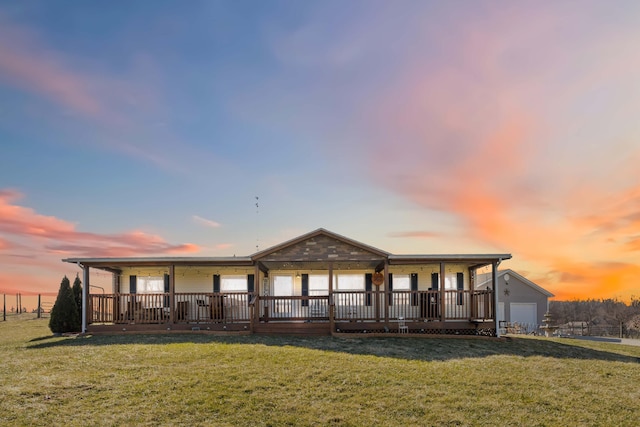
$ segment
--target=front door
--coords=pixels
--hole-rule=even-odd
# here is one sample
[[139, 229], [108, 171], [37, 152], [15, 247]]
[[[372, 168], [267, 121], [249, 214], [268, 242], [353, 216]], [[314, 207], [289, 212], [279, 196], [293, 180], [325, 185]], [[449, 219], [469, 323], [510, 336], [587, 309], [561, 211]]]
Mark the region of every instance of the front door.
[[[293, 275], [275, 275], [273, 281], [273, 297], [289, 297], [293, 296]], [[278, 318], [278, 317], [282, 318], [291, 317], [292, 305], [292, 300], [289, 298], [277, 298], [274, 302], [273, 312], [272, 316]]]

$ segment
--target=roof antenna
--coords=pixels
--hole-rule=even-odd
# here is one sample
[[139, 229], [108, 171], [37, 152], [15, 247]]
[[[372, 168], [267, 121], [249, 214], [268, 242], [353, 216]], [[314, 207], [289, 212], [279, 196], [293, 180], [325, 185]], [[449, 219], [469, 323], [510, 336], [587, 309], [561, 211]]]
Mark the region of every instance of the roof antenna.
[[256, 252], [259, 252], [259, 224], [258, 220], [259, 216], [259, 197], [255, 195], [255, 200], [256, 200], [255, 204], [256, 210]]

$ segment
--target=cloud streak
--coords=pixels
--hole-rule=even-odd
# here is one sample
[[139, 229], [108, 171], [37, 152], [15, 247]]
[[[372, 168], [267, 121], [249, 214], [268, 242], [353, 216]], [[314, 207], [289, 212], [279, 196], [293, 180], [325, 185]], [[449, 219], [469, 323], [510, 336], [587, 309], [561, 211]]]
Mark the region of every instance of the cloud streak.
[[402, 232], [394, 232], [388, 233], [389, 237], [398, 238], [408, 238], [429, 239], [435, 238], [440, 236], [442, 234], [428, 231], [404, 231]]
[[192, 215], [192, 220], [196, 223], [202, 225], [206, 227], [214, 228], [218, 228], [221, 227], [221, 224], [217, 222], [212, 220], [206, 219], [197, 215]]

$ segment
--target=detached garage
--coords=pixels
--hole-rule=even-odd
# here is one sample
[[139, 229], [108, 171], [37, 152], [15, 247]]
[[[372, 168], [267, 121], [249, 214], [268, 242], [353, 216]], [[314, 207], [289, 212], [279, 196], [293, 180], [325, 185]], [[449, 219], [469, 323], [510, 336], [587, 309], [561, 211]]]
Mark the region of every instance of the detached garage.
[[[507, 323], [513, 325], [518, 324], [518, 330], [521, 332], [532, 332], [542, 325], [542, 321], [545, 313], [548, 309], [548, 299], [554, 296], [554, 295], [511, 269], [498, 271], [497, 279], [498, 283], [498, 320], [502, 324]], [[480, 284], [479, 289], [488, 288], [491, 284], [491, 278], [479, 277]]]

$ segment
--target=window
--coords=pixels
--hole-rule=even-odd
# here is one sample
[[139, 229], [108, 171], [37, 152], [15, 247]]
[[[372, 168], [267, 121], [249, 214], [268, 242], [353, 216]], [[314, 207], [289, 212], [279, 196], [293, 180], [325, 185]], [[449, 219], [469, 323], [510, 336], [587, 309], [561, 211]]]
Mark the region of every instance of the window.
[[464, 305], [464, 277], [463, 273], [457, 272], [459, 273], [449, 273], [445, 275], [445, 290], [455, 290], [459, 291], [457, 295], [456, 302], [457, 305]]
[[139, 296], [137, 297], [137, 301], [141, 303], [143, 308], [158, 308], [169, 305], [168, 296], [164, 297], [156, 294], [163, 294], [165, 291], [165, 279], [163, 276], [159, 277], [155, 276], [149, 276], [145, 277], [137, 277], [136, 284], [136, 291]]
[[339, 274], [335, 276], [336, 290], [343, 291], [365, 291], [365, 278], [364, 274]]
[[137, 279], [137, 284], [136, 289], [137, 293], [145, 294], [162, 293], [164, 292], [164, 277], [154, 277], [156, 276], [140, 277], [140, 275]]
[[326, 275], [309, 275], [309, 296], [324, 296], [328, 295], [329, 281], [329, 277]]
[[456, 273], [447, 273], [445, 276], [445, 290], [457, 290], [457, 277]]
[[222, 275], [221, 278], [221, 286], [220, 288], [221, 292], [247, 292], [247, 275]]
[[[365, 291], [365, 274], [339, 274], [335, 276], [335, 287], [336, 291], [347, 291], [358, 292]], [[352, 307], [362, 305], [364, 305], [364, 298], [363, 300], [364, 293], [354, 293], [348, 292], [343, 294], [338, 294], [334, 296], [336, 305], [341, 306], [348, 306]], [[354, 313], [350, 313], [348, 315], [350, 316]]]
[[293, 277], [290, 275], [276, 275], [273, 279], [273, 296], [293, 296]]
[[401, 305], [409, 305], [409, 300], [410, 294], [404, 292], [412, 290], [411, 289], [411, 284], [410, 275], [406, 274], [393, 274], [392, 281], [393, 291], [402, 291], [403, 293], [400, 294], [390, 295], [389, 296], [390, 305], [394, 303]]
[[409, 274], [393, 274], [393, 291], [411, 291], [411, 282]]

